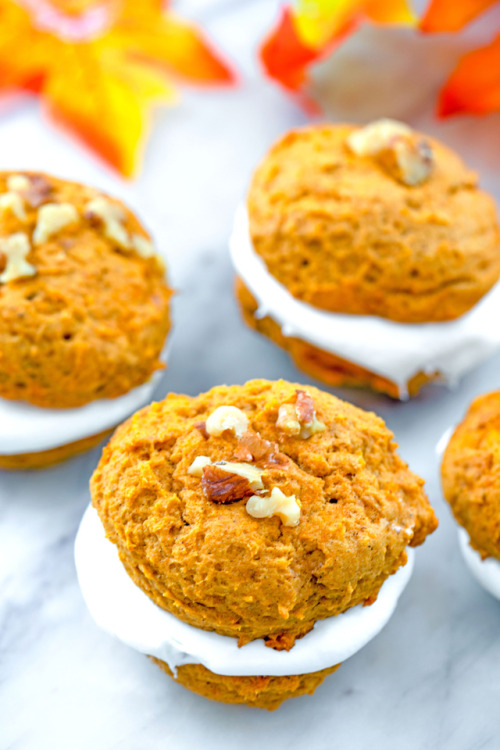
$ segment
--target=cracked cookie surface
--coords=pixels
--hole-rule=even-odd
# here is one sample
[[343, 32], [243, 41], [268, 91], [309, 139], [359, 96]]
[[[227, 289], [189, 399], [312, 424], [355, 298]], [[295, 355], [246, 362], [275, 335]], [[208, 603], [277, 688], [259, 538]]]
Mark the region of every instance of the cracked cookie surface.
[[444, 321], [454, 319], [471, 309], [497, 281], [500, 273], [500, 238], [495, 205], [492, 198], [478, 187], [477, 176], [467, 168], [456, 154], [434, 139], [425, 137], [433, 153], [434, 167], [428, 179], [417, 185], [407, 185], [392, 176], [376, 158], [354, 154], [347, 146], [347, 139], [356, 129], [349, 125], [318, 125], [290, 132], [273, 147], [255, 172], [248, 196], [248, 208], [252, 241], [270, 273], [298, 299], [332, 312], [379, 316], [407, 323]]
[[[373, 603], [384, 580], [406, 562], [406, 545], [419, 546], [438, 524], [423, 489], [423, 483], [398, 456], [391, 434], [381, 419], [310, 386], [257, 380], [238, 386], [220, 386], [196, 397], [171, 394], [163, 401], [144, 408], [118, 428], [102, 456], [91, 483], [93, 501], [110, 540], [116, 545], [122, 562], [132, 579], [159, 605], [195, 627], [238, 638], [241, 644], [262, 637], [274, 648], [287, 649], [312, 628], [316, 620], [338, 614], [359, 603]], [[253, 483], [254, 491], [264, 499], [276, 489], [286, 497], [295, 497], [301, 511], [296, 525], [287, 525], [279, 515], [254, 517], [247, 511], [247, 492], [227, 503], [213, 502], [203, 489], [202, 473], [216, 464], [230, 473], [235, 464], [256, 468], [262, 484]], [[219, 407], [232, 406], [244, 413], [248, 429], [242, 434], [234, 426], [214, 435], [206, 431], [207, 420]], [[294, 434], [283, 423], [283, 406], [294, 407], [302, 424], [320, 424], [325, 428]], [[242, 486], [240, 469], [232, 488]], [[311, 401], [304, 410], [304, 393]]]

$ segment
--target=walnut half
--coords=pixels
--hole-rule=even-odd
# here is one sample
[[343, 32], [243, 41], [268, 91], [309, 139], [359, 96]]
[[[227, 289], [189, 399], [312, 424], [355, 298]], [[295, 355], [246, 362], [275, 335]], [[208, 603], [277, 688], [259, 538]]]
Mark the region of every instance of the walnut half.
[[325, 431], [326, 427], [316, 416], [313, 399], [306, 391], [300, 390], [296, 390], [296, 401], [295, 405], [289, 404], [283, 404], [279, 409], [276, 424], [277, 428], [291, 436], [307, 439], [316, 433]]
[[387, 119], [381, 119], [351, 132], [347, 139], [347, 145], [352, 152], [360, 156], [373, 156], [385, 170], [398, 181], [410, 186], [418, 185], [426, 181], [430, 176], [434, 167], [434, 154], [429, 142], [421, 137], [405, 124], [395, 120]]
[[299, 522], [301, 509], [300, 503], [295, 495], [287, 496], [277, 487], [274, 487], [269, 495], [258, 496], [254, 495], [247, 500], [246, 509], [250, 516], [257, 518], [265, 518], [274, 516], [278, 516], [284, 525], [289, 526], [297, 526]]

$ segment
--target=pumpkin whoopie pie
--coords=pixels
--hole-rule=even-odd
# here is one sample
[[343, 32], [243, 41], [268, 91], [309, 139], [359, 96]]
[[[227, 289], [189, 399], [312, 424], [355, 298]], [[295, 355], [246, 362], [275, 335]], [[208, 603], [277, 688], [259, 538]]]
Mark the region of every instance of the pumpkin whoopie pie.
[[149, 400], [153, 374], [163, 367], [162, 354], [169, 329], [169, 292], [163, 265], [148, 234], [134, 214], [125, 205], [93, 188], [34, 172], [1, 172], [0, 177], [0, 468], [35, 468], [57, 462], [94, 445], [129, 414]]
[[273, 709], [287, 698], [313, 692], [325, 676], [377, 634], [389, 618], [412, 570], [410, 548], [420, 545], [438, 525], [420, 480], [397, 454], [393, 437], [381, 419], [312, 387], [254, 379], [242, 386], [220, 386], [196, 397], [170, 394], [165, 400], [142, 409], [118, 428], [105, 450], [91, 482], [93, 508], [88, 509], [77, 538], [76, 561], [82, 591], [93, 616], [101, 626], [141, 652], [150, 655], [176, 681], [194, 691], [220, 701]]
[[460, 528], [459, 533], [460, 544], [466, 562], [473, 574], [488, 591], [500, 599], [500, 391], [495, 391], [474, 399], [463, 420], [454, 431], [444, 452], [441, 471], [444, 495]]
[[413, 395], [431, 380], [454, 381], [500, 346], [500, 329], [495, 323], [500, 310], [500, 237], [495, 205], [490, 195], [479, 189], [477, 175], [467, 168], [457, 154], [439, 142], [394, 120], [380, 120], [364, 127], [334, 124], [314, 125], [290, 132], [273, 146], [253, 175], [245, 207], [238, 211], [231, 243], [232, 255], [237, 275], [237, 295], [246, 323], [289, 351], [297, 366], [330, 385], [365, 386], [401, 399]]

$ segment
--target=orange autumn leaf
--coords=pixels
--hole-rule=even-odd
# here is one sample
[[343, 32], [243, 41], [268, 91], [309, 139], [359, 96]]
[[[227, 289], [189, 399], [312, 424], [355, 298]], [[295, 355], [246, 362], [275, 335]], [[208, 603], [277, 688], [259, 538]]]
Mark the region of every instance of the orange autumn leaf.
[[420, 26], [421, 30], [425, 32], [453, 32], [458, 31], [494, 4], [499, 0], [431, 0], [429, 5], [421, 21]]
[[367, 21], [384, 24], [415, 24], [415, 18], [406, 0], [314, 0], [298, 0], [292, 5], [286, 5], [282, 10], [280, 18], [276, 26], [264, 41], [260, 53], [265, 70], [270, 76], [292, 91], [299, 91], [307, 79], [308, 68], [311, 64], [324, 58], [361, 24]]
[[457, 67], [448, 80], [440, 94], [439, 105], [439, 115], [444, 116], [460, 113], [469, 113], [481, 115], [500, 110], [500, 35], [490, 45], [473, 51], [462, 57]]
[[0, 94], [22, 89], [37, 94], [51, 117], [62, 124], [103, 158], [106, 162], [125, 175], [133, 174], [148, 128], [151, 110], [154, 105], [175, 102], [177, 95], [171, 77], [179, 77], [195, 84], [228, 84], [234, 80], [233, 74], [196, 29], [165, 10], [161, 0], [30, 0], [21, 5], [11, 0], [0, 0]]

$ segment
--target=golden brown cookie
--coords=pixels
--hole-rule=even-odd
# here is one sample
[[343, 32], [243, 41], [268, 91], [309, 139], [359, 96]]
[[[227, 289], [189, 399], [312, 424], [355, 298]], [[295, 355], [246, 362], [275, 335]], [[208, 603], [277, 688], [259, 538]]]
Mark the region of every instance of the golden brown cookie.
[[326, 676], [336, 671], [340, 665], [307, 674], [276, 677], [265, 676], [245, 677], [226, 676], [215, 674], [200, 664], [190, 664], [179, 667], [175, 677], [166, 663], [154, 657], [150, 657], [158, 666], [177, 682], [190, 690], [210, 699], [231, 704], [244, 704], [253, 707], [266, 709], [270, 711], [277, 709], [286, 699], [308, 695], [312, 695], [318, 686], [322, 683]]
[[[384, 581], [406, 562], [406, 546], [419, 546], [438, 524], [420, 480], [398, 456], [392, 436], [381, 419], [319, 390], [281, 381], [253, 380], [242, 386], [222, 386], [196, 397], [171, 394], [164, 400], [143, 409], [116, 430], [91, 480], [92, 502], [131, 579], [157, 604], [192, 626], [237, 638], [240, 645], [262, 637], [271, 648], [288, 650], [320, 620], [340, 613], [360, 603], [373, 604]], [[290, 695], [312, 691], [328, 671], [286, 678], [220, 677], [201, 667], [180, 667], [177, 680], [203, 695], [230, 702], [244, 702], [271, 708]]]
[[165, 281], [163, 265], [155, 254], [148, 234], [133, 213], [118, 200], [104, 195], [96, 189], [37, 173], [1, 172], [0, 177], [0, 398], [19, 399], [41, 407], [77, 407], [97, 399], [118, 397], [148, 380], [153, 372], [162, 366], [159, 357], [169, 330], [169, 298], [171, 293]]
[[[332, 312], [379, 316], [404, 323], [435, 322], [455, 319], [472, 308], [497, 281], [500, 273], [500, 238], [495, 206], [491, 197], [479, 189], [477, 178], [455, 153], [439, 142], [416, 132], [393, 140], [375, 154], [354, 151], [348, 144], [354, 125], [314, 125], [288, 133], [274, 145], [254, 174], [248, 198], [251, 237], [257, 254], [263, 259], [270, 273], [300, 300]], [[401, 172], [401, 166], [410, 169], [410, 178]]]
[[500, 390], [475, 398], [464, 419], [456, 429], [444, 453], [441, 472], [444, 496], [449, 503], [457, 522], [466, 529], [470, 539], [470, 544], [483, 558], [492, 557], [500, 559]]

